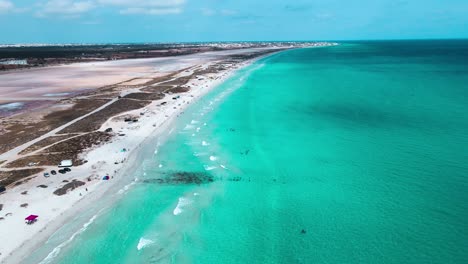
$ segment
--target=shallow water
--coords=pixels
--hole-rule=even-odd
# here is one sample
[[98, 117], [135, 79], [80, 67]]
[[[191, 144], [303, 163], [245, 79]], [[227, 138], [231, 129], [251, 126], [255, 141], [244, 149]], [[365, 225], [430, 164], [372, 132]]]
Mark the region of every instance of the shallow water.
[[19, 109], [23, 107], [24, 105], [24, 103], [20, 102], [16, 102], [12, 103], [2, 104], [0, 106], [0, 111], [10, 111]]
[[[241, 71], [189, 109], [177, 122], [175, 129], [164, 144], [152, 143], [135, 176], [139, 180], [127, 190], [122, 190], [122, 198], [99, 213], [90, 224], [44, 263], [368, 263], [468, 263], [468, 229], [468, 153], [468, 41], [409, 41], [405, 42], [377, 42], [345, 43], [337, 47], [293, 50], [270, 56]], [[187, 180], [187, 175], [203, 180], [201, 184], [181, 184], [180, 179]], [[45, 247], [54, 248], [62, 239], [53, 239]], [[44, 257], [50, 250], [40, 250], [34, 255]]]

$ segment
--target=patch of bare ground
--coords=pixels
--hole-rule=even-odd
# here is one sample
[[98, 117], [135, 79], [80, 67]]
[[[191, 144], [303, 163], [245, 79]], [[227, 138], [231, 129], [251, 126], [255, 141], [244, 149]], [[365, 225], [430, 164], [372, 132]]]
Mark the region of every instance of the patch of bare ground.
[[57, 166], [63, 160], [70, 159], [74, 161], [74, 165], [80, 165], [84, 163], [78, 157], [78, 153], [70, 153], [51, 153], [46, 155], [42, 154], [33, 155], [20, 158], [9, 163], [4, 166], [10, 168], [19, 168], [26, 167], [30, 164], [34, 164], [44, 166]]
[[116, 92], [115, 89], [119, 87], [115, 84], [113, 84], [111, 85], [103, 86], [96, 90], [88, 92], [88, 93], [85, 95], [89, 97], [94, 96], [98, 96], [104, 94], [113, 93], [111, 92]]
[[159, 83], [163, 83], [161, 84], [167, 85], [165, 82], [169, 81], [175, 77], [176, 75], [181, 73], [187, 69], [185, 69], [178, 71], [164, 76], [156, 77], [158, 78], [153, 78], [152, 80], [145, 83], [139, 86], [146, 86], [153, 85]]
[[117, 115], [125, 112], [142, 108], [146, 106], [152, 102], [150, 101], [146, 101], [127, 99], [120, 99], [103, 109], [73, 124], [58, 133], [62, 134], [67, 133], [91, 132], [99, 129], [102, 124], [110, 118]]
[[[85, 99], [79, 99], [73, 101], [74, 105], [71, 109], [64, 110], [62, 111], [54, 112], [44, 117], [45, 120], [53, 124], [57, 127], [95, 110], [109, 101], [104, 99], [91, 99], [93, 100]], [[60, 123], [58, 125], [54, 123]]]
[[58, 142], [77, 135], [79, 134], [67, 134], [69, 135], [53, 136], [49, 137], [42, 140], [20, 152], [19, 154], [24, 155], [38, 150]]
[[166, 92], [171, 94], [178, 93], [185, 93], [191, 90], [189, 89], [191, 88], [187, 87], [178, 86], [167, 90], [166, 91]]
[[106, 103], [109, 100], [97, 99], [93, 99], [91, 100], [75, 100], [71, 101], [74, 105], [68, 109], [56, 111], [43, 116], [39, 121], [27, 121], [27, 116], [20, 116], [2, 119], [0, 126], [0, 153], [3, 153], [32, 140], [60, 126], [92, 111]]
[[23, 169], [8, 171], [0, 171], [0, 185], [5, 186], [7, 186], [13, 183], [17, 182], [21, 180], [24, 180], [29, 177], [41, 172], [45, 169], [41, 168], [35, 168], [33, 169]]
[[67, 194], [68, 192], [73, 190], [81, 186], [85, 185], [85, 182], [77, 181], [78, 180], [74, 180], [71, 182], [67, 183], [63, 186], [59, 188], [53, 192], [56, 195], [61, 196]]
[[111, 140], [113, 134], [99, 131], [89, 133], [76, 137], [70, 139], [59, 143], [52, 146], [44, 150], [43, 153], [47, 153], [70, 152], [81, 152], [94, 146], [103, 144]]
[[267, 50], [259, 52], [254, 52], [242, 54], [238, 54], [230, 55], [229, 56], [230, 59], [236, 61], [243, 61], [248, 60], [259, 57], [265, 55], [275, 52], [277, 52], [284, 49], [277, 49], [275, 50]]
[[[182, 70], [167, 75], [153, 78], [147, 82], [136, 85], [125, 85], [130, 81], [135, 79], [128, 80], [115, 84], [103, 87], [95, 91], [91, 92], [87, 94], [90, 98], [114, 98], [119, 96], [120, 92], [127, 89], [131, 88], [135, 88], [152, 86], [156, 84], [163, 83], [172, 80], [174, 76], [184, 71]], [[161, 92], [158, 90], [153, 91], [148, 92]]]
[[179, 86], [187, 84], [193, 77], [193, 75], [188, 76], [180, 77], [174, 80], [163, 83], [163, 85], [168, 86]]
[[120, 94], [120, 92], [110, 92], [106, 93], [102, 93], [90, 96], [88, 96], [88, 98], [97, 99], [110, 99], [110, 100], [115, 98], [119, 96]]
[[139, 93], [132, 93], [125, 96], [123, 98], [129, 99], [144, 100], [159, 100], [164, 98], [164, 94], [156, 93], [147, 93], [141, 92]]
[[217, 65], [213, 65], [204, 69], [200, 69], [196, 71], [195, 71], [194, 75], [201, 75], [217, 73], [222, 71], [226, 70], [226, 68], [222, 66]]
[[79, 154], [92, 147], [103, 144], [111, 140], [113, 134], [97, 131], [66, 140], [50, 147], [42, 151], [36, 155], [27, 156], [6, 164], [6, 167], [12, 168], [21, 167], [26, 167], [31, 163], [35, 163], [41, 166], [56, 166], [63, 160], [69, 159], [73, 160], [74, 165], [77, 166], [81, 165], [85, 162], [79, 158]]
[[172, 88], [175, 86], [169, 85], [154, 85], [156, 86], [150, 86], [142, 89], [140, 90], [144, 92], [159, 93], [163, 93], [167, 90]]

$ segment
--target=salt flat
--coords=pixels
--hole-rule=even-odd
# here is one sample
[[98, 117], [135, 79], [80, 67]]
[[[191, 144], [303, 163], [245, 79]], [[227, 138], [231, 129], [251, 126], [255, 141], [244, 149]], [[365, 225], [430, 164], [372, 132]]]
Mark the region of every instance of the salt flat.
[[202, 63], [216, 60], [228, 55], [248, 53], [260, 49], [248, 49], [208, 52], [189, 55], [162, 58], [140, 59], [133, 59], [86, 63], [80, 63], [31, 69], [18, 71], [12, 71], [0, 73], [0, 92], [1, 104], [12, 102], [24, 101], [41, 100], [46, 96], [46, 100], [53, 100], [53, 97], [45, 95], [50, 94], [68, 93], [75, 94], [84, 91], [133, 79], [148, 76], [152, 76], [156, 73], [165, 73], [177, 71], [186, 68]]

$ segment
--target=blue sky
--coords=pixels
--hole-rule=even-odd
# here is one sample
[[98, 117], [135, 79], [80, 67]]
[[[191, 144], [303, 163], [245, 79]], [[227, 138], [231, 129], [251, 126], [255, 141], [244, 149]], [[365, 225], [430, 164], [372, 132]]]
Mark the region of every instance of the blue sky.
[[0, 0], [0, 43], [92, 43], [115, 42], [151, 42], [265, 40], [326, 40], [371, 39], [442, 38], [468, 38], [468, 0], [288, 0], [117, 0]]

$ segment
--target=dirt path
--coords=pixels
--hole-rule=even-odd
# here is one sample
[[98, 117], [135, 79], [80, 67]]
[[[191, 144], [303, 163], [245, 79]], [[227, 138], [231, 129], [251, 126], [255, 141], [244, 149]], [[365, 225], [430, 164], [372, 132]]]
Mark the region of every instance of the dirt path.
[[5, 164], [16, 159], [19, 157], [19, 153], [34, 144], [44, 139], [55, 135], [60, 131], [73, 124], [99, 111], [107, 107], [118, 100], [117, 98], [112, 100], [98, 108], [86, 114], [67, 123], [37, 138], [17, 147], [0, 155], [0, 160], [6, 160]]
[[[15, 148], [0, 155], [0, 160], [5, 161], [1, 164], [6, 164], [17, 159], [21, 157], [28, 156], [35, 154], [51, 146], [59, 143], [63, 141], [69, 140], [69, 138], [60, 141], [44, 147], [40, 149], [24, 155], [18, 154], [21, 152], [31, 146], [49, 137], [58, 135], [57, 133], [79, 121], [100, 111], [119, 100], [119, 98], [115, 98], [110, 101], [96, 109], [67, 123], [37, 138]], [[155, 86], [173, 81], [180, 77], [175, 77], [168, 80], [153, 84], [152, 86]], [[134, 91], [125, 91], [121, 93], [122, 97]], [[142, 90], [141, 89], [135, 89], [138, 91]], [[62, 135], [67, 135], [65, 134], [59, 134]]]

